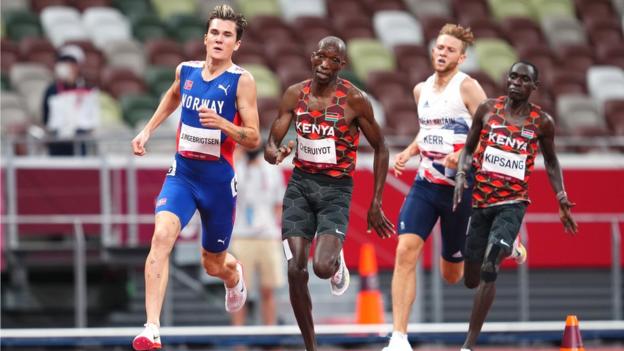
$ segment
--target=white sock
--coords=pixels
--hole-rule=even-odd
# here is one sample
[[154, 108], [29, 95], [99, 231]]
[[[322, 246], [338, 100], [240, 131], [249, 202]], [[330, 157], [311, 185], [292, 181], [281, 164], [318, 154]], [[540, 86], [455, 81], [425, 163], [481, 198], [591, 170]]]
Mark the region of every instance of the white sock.
[[399, 331], [393, 331], [391, 337], [393, 338], [397, 338], [407, 340], [407, 334], [403, 333]]

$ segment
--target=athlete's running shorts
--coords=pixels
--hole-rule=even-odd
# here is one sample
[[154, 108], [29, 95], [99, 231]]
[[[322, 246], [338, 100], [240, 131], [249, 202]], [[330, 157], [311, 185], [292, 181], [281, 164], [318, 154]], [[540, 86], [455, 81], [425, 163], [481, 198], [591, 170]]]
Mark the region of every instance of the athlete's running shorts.
[[523, 202], [509, 204], [497, 205], [484, 208], [474, 208], [472, 214], [470, 225], [466, 242], [466, 262], [482, 262], [484, 258], [485, 252], [489, 243], [499, 243], [504, 246], [508, 246], [510, 253], [521, 226], [527, 207], [527, 203]]
[[[156, 202], [155, 212], [167, 211], [175, 214], [179, 218], [182, 229], [187, 225], [196, 210], [200, 213], [202, 225], [202, 246], [207, 252], [218, 253], [223, 252], [228, 248], [233, 229], [236, 201], [236, 178], [232, 170], [228, 173], [227, 165], [221, 165], [217, 163], [226, 161], [215, 161], [213, 169], [206, 169], [211, 166], [201, 165], [204, 171], [200, 173], [188, 166], [188, 161], [176, 156], [176, 161], [168, 173]], [[222, 173], [210, 175], [217, 171], [216, 167]], [[203, 161], [189, 160], [195, 163]]]
[[283, 203], [282, 226], [282, 238], [285, 239], [289, 237], [298, 236], [312, 240], [316, 234], [330, 234], [336, 236], [343, 242], [347, 231], [353, 184], [352, 178], [335, 179], [325, 175], [307, 173], [295, 168], [286, 189]]
[[454, 212], [452, 210], [452, 203], [454, 187], [450, 186], [431, 183], [425, 180], [417, 179], [414, 183], [405, 199], [400, 211], [398, 230], [399, 235], [407, 233], [416, 234], [426, 241], [439, 217], [440, 218], [442, 242], [442, 251], [441, 256], [448, 262], [459, 262], [463, 261], [466, 234], [471, 212], [471, 205], [472, 189], [468, 188], [464, 190], [462, 200]]

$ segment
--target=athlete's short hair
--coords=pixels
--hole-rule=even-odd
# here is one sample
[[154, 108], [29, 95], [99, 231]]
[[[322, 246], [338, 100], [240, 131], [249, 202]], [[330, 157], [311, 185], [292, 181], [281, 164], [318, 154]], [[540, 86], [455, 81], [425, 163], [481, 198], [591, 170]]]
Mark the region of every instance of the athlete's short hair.
[[447, 35], [452, 36], [462, 41], [462, 53], [465, 52], [466, 48], [474, 43], [475, 39], [474, 35], [470, 28], [471, 27], [462, 27], [461, 25], [455, 24], [447, 23], [440, 29], [439, 35]]
[[531, 67], [533, 72], [533, 77], [532, 77], [535, 83], [536, 82], [539, 80], [539, 71], [536, 65], [528, 61], [522, 60], [515, 62], [510, 68], [510, 72], [513, 68], [513, 67], [519, 64], [522, 64]]
[[212, 20], [215, 19], [227, 20], [232, 21], [236, 23], [236, 39], [237, 41], [241, 39], [245, 30], [247, 26], [247, 20], [242, 14], [236, 13], [232, 7], [226, 4], [222, 4], [215, 7], [210, 14], [206, 26], [206, 31], [208, 31]]

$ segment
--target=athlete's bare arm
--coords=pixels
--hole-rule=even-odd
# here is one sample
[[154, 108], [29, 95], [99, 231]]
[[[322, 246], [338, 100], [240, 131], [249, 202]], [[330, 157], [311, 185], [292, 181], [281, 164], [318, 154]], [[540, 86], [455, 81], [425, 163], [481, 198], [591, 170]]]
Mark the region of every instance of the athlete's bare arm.
[[245, 71], [239, 79], [236, 104], [242, 121], [242, 125], [238, 126], [217, 114], [216, 111], [203, 106], [199, 109], [199, 115], [200, 123], [205, 127], [219, 129], [244, 147], [252, 149], [258, 147], [260, 143], [259, 122], [257, 104], [257, 94], [255, 82], [251, 74]]
[[272, 164], [278, 164], [291, 153], [295, 143], [292, 139], [285, 145], [280, 145], [289, 128], [293, 117], [294, 110], [298, 100], [300, 90], [302, 87], [302, 83], [298, 83], [289, 87], [283, 95], [280, 105], [278, 116], [273, 122], [265, 149], [264, 153], [264, 157], [266, 161]]
[[180, 103], [181, 98], [180, 91], [180, 79], [181, 63], [176, 69], [174, 81], [168, 90], [167, 90], [153, 115], [143, 129], [132, 141], [131, 144], [135, 155], [142, 156], [146, 153], [145, 146], [153, 131], [157, 129], [162, 122], [173, 113]]
[[[401, 152], [395, 156], [393, 168], [394, 170], [395, 176], [401, 175], [404, 170], [409, 159], [413, 156], [419, 154], [419, 149], [417, 141], [418, 139], [418, 134], [417, 134], [411, 144], [410, 144]], [[418, 105], [420, 95], [424, 82], [420, 82], [414, 87], [413, 92], [414, 98], [417, 107]]]
[[576, 234], [578, 230], [578, 225], [574, 220], [571, 214], [571, 208], [575, 206], [568, 198], [564, 189], [562, 172], [560, 166], [555, 150], [554, 143], [555, 127], [553, 118], [543, 111], [541, 121], [539, 128], [538, 139], [543, 156], [546, 170], [549, 178], [550, 183], [557, 196], [559, 204], [559, 211], [560, 219], [566, 231], [572, 234]]
[[[474, 78], [467, 77], [462, 82], [460, 86], [460, 93], [463, 101], [471, 116], [474, 116], [479, 106], [487, 97], [484, 91], [478, 82]], [[442, 162], [445, 167], [453, 169], [458, 167], [460, 149], [458, 151], [448, 154]]]
[[383, 135], [379, 126], [375, 120], [372, 107], [368, 98], [364, 93], [354, 87], [349, 92], [347, 96], [347, 103], [355, 112], [357, 124], [374, 150], [374, 162], [373, 166], [374, 178], [374, 195], [368, 211], [368, 230], [374, 229], [378, 236], [382, 238], [388, 238], [395, 232], [394, 226], [385, 216], [382, 209], [382, 203], [383, 189], [385, 182], [388, 169], [389, 152]]
[[455, 178], [455, 184], [453, 200], [453, 211], [461, 201], [464, 189], [466, 185], [465, 179], [466, 173], [470, 171], [472, 164], [473, 155], [479, 142], [480, 134], [482, 129], [485, 124], [485, 120], [494, 100], [488, 99], [480, 104], [473, 116], [472, 124], [467, 135], [466, 143], [465, 144], [461, 151], [458, 162], [458, 171]]

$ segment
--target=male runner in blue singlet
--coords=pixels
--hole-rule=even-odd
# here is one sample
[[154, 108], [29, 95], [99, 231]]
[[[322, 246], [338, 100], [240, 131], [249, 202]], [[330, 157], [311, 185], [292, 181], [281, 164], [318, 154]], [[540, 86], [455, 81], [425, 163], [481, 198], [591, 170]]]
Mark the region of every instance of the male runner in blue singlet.
[[227, 4], [216, 7], [210, 15], [204, 40], [207, 54], [205, 60], [184, 62], [177, 66], [175, 80], [163, 98], [153, 116], [142, 131], [131, 141], [135, 155], [145, 155], [145, 145], [154, 130], [181, 104], [182, 109], [177, 138], [177, 153], [156, 202], [155, 228], [145, 268], [147, 322], [144, 330], [133, 341], [134, 350], [149, 350], [161, 348], [159, 332], [159, 319], [168, 280], [169, 255], [181, 230], [189, 221], [196, 210], [200, 212], [202, 223], [202, 246], [201, 259], [203, 267], [208, 274], [223, 280], [226, 288], [225, 308], [229, 312], [238, 311], [244, 304], [247, 292], [244, 285], [241, 266], [227, 250], [232, 232], [236, 197], [236, 180], [233, 167], [233, 153], [236, 142], [248, 148], [258, 147], [260, 141], [255, 83], [251, 74], [232, 62], [232, 54], [241, 45], [241, 37], [247, 24], [244, 17], [236, 13]]

